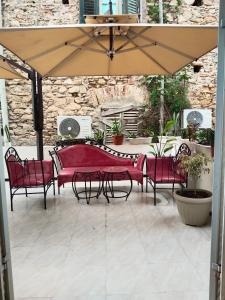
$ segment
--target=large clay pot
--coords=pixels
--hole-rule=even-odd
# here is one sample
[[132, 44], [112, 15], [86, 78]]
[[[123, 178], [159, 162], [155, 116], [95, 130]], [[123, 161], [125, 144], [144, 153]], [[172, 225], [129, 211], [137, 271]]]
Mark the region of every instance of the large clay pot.
[[112, 136], [112, 141], [114, 145], [122, 145], [123, 143], [123, 141], [124, 135], [116, 135]]
[[[182, 190], [177, 190], [174, 195], [176, 202], [179, 214], [183, 223], [187, 225], [197, 226], [201, 226], [205, 225], [211, 212], [212, 194], [210, 191], [199, 189], [198, 188], [196, 192], [203, 193], [205, 197], [203, 198], [194, 198], [183, 195]], [[188, 189], [184, 189], [184, 191], [188, 192], [188, 191], [192, 192], [195, 190]]]

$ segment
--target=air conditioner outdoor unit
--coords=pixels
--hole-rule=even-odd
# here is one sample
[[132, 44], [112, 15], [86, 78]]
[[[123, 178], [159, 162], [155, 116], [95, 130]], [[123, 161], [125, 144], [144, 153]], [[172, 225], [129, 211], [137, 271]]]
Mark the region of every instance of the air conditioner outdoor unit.
[[69, 135], [76, 139], [84, 138], [89, 137], [92, 135], [92, 128], [91, 126], [92, 122], [92, 118], [89, 116], [57, 116], [57, 121], [58, 135], [67, 136]]
[[199, 109], [195, 108], [197, 109], [184, 109], [183, 112], [183, 128], [188, 128], [186, 127], [190, 124], [194, 124], [195, 125], [199, 124], [198, 127], [201, 128], [211, 128], [212, 126], [212, 110], [210, 109]]

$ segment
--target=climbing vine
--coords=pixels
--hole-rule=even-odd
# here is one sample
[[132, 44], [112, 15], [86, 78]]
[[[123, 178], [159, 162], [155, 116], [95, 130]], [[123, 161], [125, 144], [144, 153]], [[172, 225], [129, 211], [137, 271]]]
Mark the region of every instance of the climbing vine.
[[[189, 77], [187, 75], [186, 69], [184, 69], [172, 76], [164, 76], [164, 90], [161, 90], [161, 82], [162, 76], [144, 76], [144, 82], [149, 92], [149, 107], [150, 107], [152, 116], [157, 116], [148, 121], [150, 122], [149, 126], [155, 131], [159, 132], [159, 121], [160, 101], [160, 97], [163, 93], [164, 97], [164, 123], [168, 120], [174, 118], [174, 114], [175, 115], [179, 116], [178, 121], [180, 124], [181, 111], [186, 108], [190, 107], [189, 101], [187, 97], [188, 91], [188, 81]], [[163, 0], [163, 18], [164, 23], [177, 23], [179, 14], [181, 9], [182, 0]], [[159, 23], [159, 0], [147, 0], [147, 8], [148, 22], [153, 23]]]
[[[181, 115], [182, 110], [190, 107], [190, 103], [187, 96], [188, 92], [188, 82], [189, 76], [187, 75], [186, 68], [172, 76], [164, 76], [164, 90], [161, 90], [161, 82], [162, 76], [144, 76], [144, 83], [148, 90], [149, 94], [149, 103], [152, 111], [152, 115], [159, 114], [160, 106], [160, 97], [162, 93], [164, 96], [164, 114], [165, 122], [170, 119], [174, 118], [174, 115], [178, 115], [178, 123], [180, 123]], [[149, 127], [153, 127], [155, 131], [159, 131], [159, 119], [154, 118], [153, 124], [149, 124]]]
[[[178, 15], [179, 15], [182, 3], [182, 0], [163, 0], [163, 18], [164, 23], [177, 23], [178, 21]], [[160, 22], [159, 17], [159, 0], [147, 0], [147, 12], [148, 18], [150, 23], [158, 23]]]

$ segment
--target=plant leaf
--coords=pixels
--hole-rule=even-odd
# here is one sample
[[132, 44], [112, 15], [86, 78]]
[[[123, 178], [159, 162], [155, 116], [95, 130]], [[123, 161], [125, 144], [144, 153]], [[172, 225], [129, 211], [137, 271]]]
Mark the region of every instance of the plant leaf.
[[165, 153], [174, 148], [172, 147], [174, 146], [167, 146], [169, 147], [165, 148], [163, 152]]

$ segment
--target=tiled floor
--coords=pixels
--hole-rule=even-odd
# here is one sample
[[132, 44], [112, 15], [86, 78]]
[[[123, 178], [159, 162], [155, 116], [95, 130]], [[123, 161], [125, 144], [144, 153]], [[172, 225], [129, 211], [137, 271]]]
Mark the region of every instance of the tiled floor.
[[14, 285], [16, 300], [118, 300], [208, 300], [208, 294], [210, 245], [210, 225], [198, 228], [183, 225], [180, 220], [174, 203], [170, 193], [163, 191], [160, 196], [161, 201], [155, 208], [153, 204], [152, 193], [141, 193], [136, 185], [127, 202], [120, 200], [113, 201], [108, 205], [102, 196], [97, 200], [93, 200], [89, 206], [83, 202], [79, 204], [75, 200], [70, 186], [63, 189], [61, 195], [54, 198], [51, 191], [49, 192], [46, 212], [42, 207], [43, 203], [40, 196], [24, 197], [15, 198], [14, 213], [9, 212], [13, 266]]

